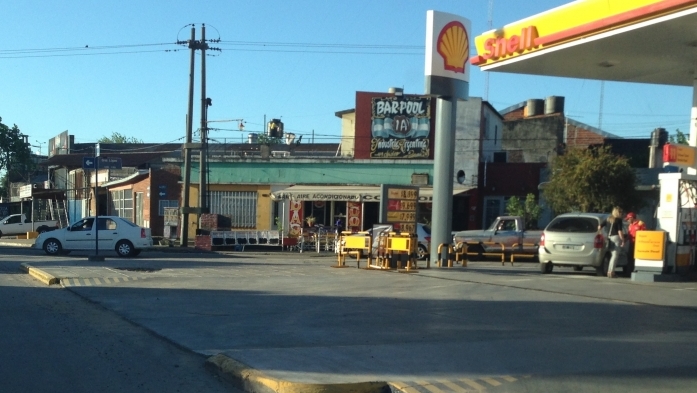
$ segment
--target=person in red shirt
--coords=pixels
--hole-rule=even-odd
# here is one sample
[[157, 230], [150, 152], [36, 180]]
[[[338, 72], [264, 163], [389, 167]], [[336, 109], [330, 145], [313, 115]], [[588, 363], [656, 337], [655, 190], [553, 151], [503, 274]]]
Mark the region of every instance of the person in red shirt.
[[634, 271], [634, 265], [635, 261], [634, 254], [636, 235], [637, 231], [646, 230], [646, 226], [644, 222], [638, 219], [634, 212], [628, 212], [625, 219], [629, 223], [628, 228], [629, 241], [628, 256], [628, 262], [630, 266], [630, 271]]

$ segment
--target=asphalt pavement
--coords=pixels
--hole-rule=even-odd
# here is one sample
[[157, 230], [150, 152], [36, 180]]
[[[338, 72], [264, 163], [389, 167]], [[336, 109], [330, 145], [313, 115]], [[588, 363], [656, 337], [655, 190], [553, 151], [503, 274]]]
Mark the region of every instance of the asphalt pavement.
[[[668, 387], [665, 377], [697, 362], [697, 352], [684, 350], [697, 345], [697, 282], [642, 283], [594, 276], [593, 272], [556, 269], [552, 275], [540, 275], [535, 263], [505, 264], [490, 262], [472, 262], [466, 267], [420, 269], [417, 273], [355, 269], [355, 262], [348, 262], [349, 268], [335, 268], [335, 254], [274, 252], [186, 253], [175, 249], [142, 253], [139, 259], [108, 258], [103, 262], [87, 262], [87, 253], [49, 258], [39, 250], [26, 250], [22, 268], [47, 285], [59, 285], [186, 349], [209, 356], [208, 366], [247, 391], [301, 392], [403, 392], [536, 391], [552, 382], [573, 391], [593, 391], [588, 381], [625, 377], [623, 388], [635, 385], [636, 392]], [[674, 391], [697, 388], [697, 377], [676, 377]], [[641, 376], [658, 375], [649, 382], [641, 382]]]

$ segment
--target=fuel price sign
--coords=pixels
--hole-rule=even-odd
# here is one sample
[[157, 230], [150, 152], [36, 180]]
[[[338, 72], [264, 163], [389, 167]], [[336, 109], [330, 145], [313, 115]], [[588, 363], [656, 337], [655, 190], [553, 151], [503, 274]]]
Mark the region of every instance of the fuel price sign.
[[381, 198], [380, 213], [381, 223], [387, 224], [391, 224], [395, 230], [404, 233], [416, 233], [416, 226], [418, 211], [419, 188], [415, 186], [387, 185], [381, 185]]

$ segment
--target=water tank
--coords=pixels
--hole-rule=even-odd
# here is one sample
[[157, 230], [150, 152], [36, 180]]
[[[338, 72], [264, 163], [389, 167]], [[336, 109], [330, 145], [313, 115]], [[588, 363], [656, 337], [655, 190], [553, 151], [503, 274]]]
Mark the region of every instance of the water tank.
[[524, 117], [527, 117], [541, 115], [543, 114], [543, 110], [544, 102], [542, 99], [528, 99], [526, 105], [524, 109]]
[[564, 113], [564, 97], [554, 96], [548, 96], [545, 101], [545, 107], [544, 114], [548, 115], [556, 113]]
[[267, 125], [267, 133], [266, 131], [267, 136], [271, 137], [272, 138], [282, 138], [283, 136], [284, 126], [283, 122], [279, 119], [272, 119]]
[[652, 133], [651, 141], [651, 145], [653, 146], [662, 147], [668, 140], [668, 132], [663, 128], [656, 128]]
[[388, 89], [388, 93], [394, 95], [400, 96], [403, 95], [403, 88], [395, 87], [391, 87]]
[[293, 133], [286, 133], [285, 136], [285, 141], [286, 145], [291, 145], [293, 142], [295, 138], [295, 134]]
[[258, 134], [256, 133], [249, 133], [248, 136], [248, 142], [246, 143], [253, 144], [257, 144], [258, 142]]

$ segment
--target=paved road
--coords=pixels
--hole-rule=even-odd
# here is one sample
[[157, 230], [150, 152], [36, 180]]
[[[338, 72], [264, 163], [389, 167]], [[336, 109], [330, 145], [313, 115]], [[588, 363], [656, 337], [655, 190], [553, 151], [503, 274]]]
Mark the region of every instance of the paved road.
[[471, 263], [467, 268], [421, 270], [413, 274], [330, 267], [335, 261], [332, 255], [285, 253], [244, 253], [192, 255], [145, 253], [137, 260], [109, 259], [101, 264], [88, 263], [83, 256], [49, 258], [28, 249], [22, 261], [60, 278], [65, 289], [96, 303], [153, 332], [206, 357], [221, 353], [276, 380], [316, 384], [382, 381], [405, 392], [521, 391], [680, 391], [697, 390], [697, 354], [692, 350], [697, 342], [697, 283], [634, 283], [626, 279], [611, 280], [589, 273], [556, 268], [553, 275], [539, 275], [536, 264]]
[[0, 249], [0, 327], [0, 391], [7, 392], [166, 392], [232, 392], [232, 387], [204, 368], [205, 358], [167, 341], [107, 310], [55, 285], [50, 287], [40, 283], [19, 270], [19, 260], [25, 257], [15, 250]]

